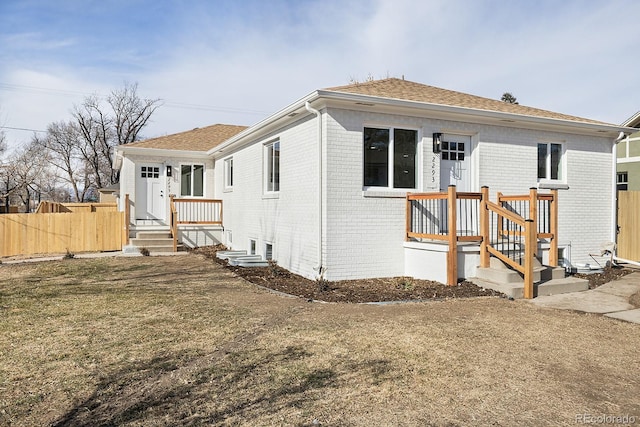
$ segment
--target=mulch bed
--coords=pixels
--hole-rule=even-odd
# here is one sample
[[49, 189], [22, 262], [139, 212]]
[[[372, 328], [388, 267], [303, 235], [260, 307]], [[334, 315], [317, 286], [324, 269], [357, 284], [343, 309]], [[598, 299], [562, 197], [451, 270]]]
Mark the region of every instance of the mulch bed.
[[[254, 267], [250, 268], [229, 266], [226, 261], [216, 258], [216, 251], [226, 249], [221, 246], [195, 248], [193, 252], [209, 258], [250, 282], [270, 289], [310, 300], [329, 302], [356, 303], [383, 302], [418, 300], [437, 300], [453, 298], [465, 298], [491, 296], [507, 297], [502, 293], [489, 289], [482, 288], [468, 281], [461, 281], [455, 286], [447, 286], [439, 282], [402, 277], [333, 281], [314, 281], [295, 274], [274, 264], [267, 267]], [[632, 271], [628, 269], [615, 267], [607, 267], [603, 273], [575, 276], [589, 279], [591, 289], [609, 281], [614, 280]]]

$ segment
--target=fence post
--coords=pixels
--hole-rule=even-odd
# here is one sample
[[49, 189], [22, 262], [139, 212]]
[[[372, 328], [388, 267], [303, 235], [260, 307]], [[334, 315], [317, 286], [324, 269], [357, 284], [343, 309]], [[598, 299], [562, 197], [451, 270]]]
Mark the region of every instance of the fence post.
[[130, 223], [130, 202], [129, 195], [128, 192], [125, 196], [124, 217], [125, 215], [124, 222], [125, 222], [124, 227], [124, 234], [125, 234], [124, 238], [125, 246], [130, 244], [129, 243]]
[[537, 230], [538, 224], [537, 217], [538, 197], [537, 188], [532, 187], [530, 188], [529, 205], [529, 218], [533, 221], [534, 225], [535, 237], [535, 243], [533, 247], [534, 256], [537, 256], [538, 251], [537, 248], [538, 244], [537, 243]]
[[552, 235], [550, 243], [549, 256], [549, 265], [552, 267], [558, 267], [558, 189], [551, 190], [552, 197], [550, 209], [550, 231]]
[[481, 187], [480, 221], [480, 233], [482, 237], [480, 248], [480, 267], [484, 268], [488, 268], [490, 264], [490, 256], [488, 251], [489, 239], [489, 214], [487, 206], [487, 202], [489, 199], [489, 188], [486, 186]]
[[410, 192], [406, 194], [405, 203], [405, 241], [409, 241], [409, 233], [411, 230], [411, 224], [412, 220], [411, 215], [411, 209], [409, 197]]
[[456, 186], [451, 184], [448, 188], [448, 241], [449, 247], [447, 259], [447, 285], [451, 286], [455, 286], [457, 282], [457, 214], [456, 209], [457, 205]]
[[524, 299], [531, 299], [534, 297], [533, 286], [533, 266], [534, 252], [533, 247], [537, 244], [535, 223], [530, 219], [525, 220], [525, 247], [524, 280]]

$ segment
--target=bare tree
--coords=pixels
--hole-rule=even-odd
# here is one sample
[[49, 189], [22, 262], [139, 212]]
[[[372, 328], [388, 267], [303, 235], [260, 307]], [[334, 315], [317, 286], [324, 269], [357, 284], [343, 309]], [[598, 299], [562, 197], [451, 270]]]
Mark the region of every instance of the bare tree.
[[3, 191], [2, 195], [5, 199], [5, 205], [9, 206], [9, 200], [20, 200], [25, 207], [25, 211], [29, 212], [33, 206], [33, 202], [39, 202], [42, 193], [41, 189], [43, 184], [51, 180], [51, 176], [48, 169], [48, 160], [46, 154], [35, 144], [32, 143], [24, 147], [13, 152], [7, 163], [4, 166], [0, 178]]
[[32, 143], [42, 148], [48, 155], [48, 163], [61, 173], [61, 177], [64, 182], [72, 188], [72, 196], [78, 201], [84, 201], [87, 190], [92, 186], [91, 174], [87, 173], [88, 169], [85, 165], [85, 160], [80, 150], [82, 139], [78, 127], [72, 122], [61, 122], [63, 121], [49, 124], [45, 137], [39, 137], [34, 135]]
[[118, 145], [127, 144], [138, 140], [143, 129], [148, 123], [152, 115], [161, 104], [160, 99], [141, 99], [137, 93], [137, 84], [125, 84], [122, 89], [113, 91], [107, 98], [108, 108], [102, 104], [97, 96], [88, 97], [81, 105], [74, 108], [73, 116], [83, 140], [80, 146], [80, 151], [88, 166], [93, 171], [95, 187], [100, 188], [119, 181], [119, 174], [111, 168], [113, 157], [113, 148]]

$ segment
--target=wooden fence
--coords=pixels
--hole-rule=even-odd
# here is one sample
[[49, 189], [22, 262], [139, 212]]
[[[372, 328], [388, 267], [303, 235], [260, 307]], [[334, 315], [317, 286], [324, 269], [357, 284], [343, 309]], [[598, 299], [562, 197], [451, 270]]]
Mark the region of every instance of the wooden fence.
[[640, 261], [640, 191], [618, 191], [618, 224], [617, 247], [617, 255], [621, 258], [634, 261]]
[[48, 201], [42, 201], [39, 205], [35, 212], [38, 213], [52, 213], [75, 212], [113, 212], [118, 211], [117, 203], [60, 203]]
[[0, 215], [0, 256], [8, 256], [38, 254], [53, 254], [69, 252], [102, 251], [114, 251], [122, 249], [124, 238], [125, 215], [122, 211], [97, 211], [33, 214], [12, 214]]

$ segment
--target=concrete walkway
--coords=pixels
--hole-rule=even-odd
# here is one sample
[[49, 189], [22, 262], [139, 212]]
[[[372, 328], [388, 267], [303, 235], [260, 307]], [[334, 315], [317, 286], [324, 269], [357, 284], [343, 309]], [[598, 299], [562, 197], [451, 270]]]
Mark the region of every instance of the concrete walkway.
[[538, 297], [528, 301], [537, 306], [558, 309], [566, 309], [584, 312], [603, 314], [604, 316], [640, 324], [640, 310], [629, 303], [629, 298], [634, 294], [640, 291], [640, 272], [634, 272], [614, 281], [605, 284], [593, 290]]

